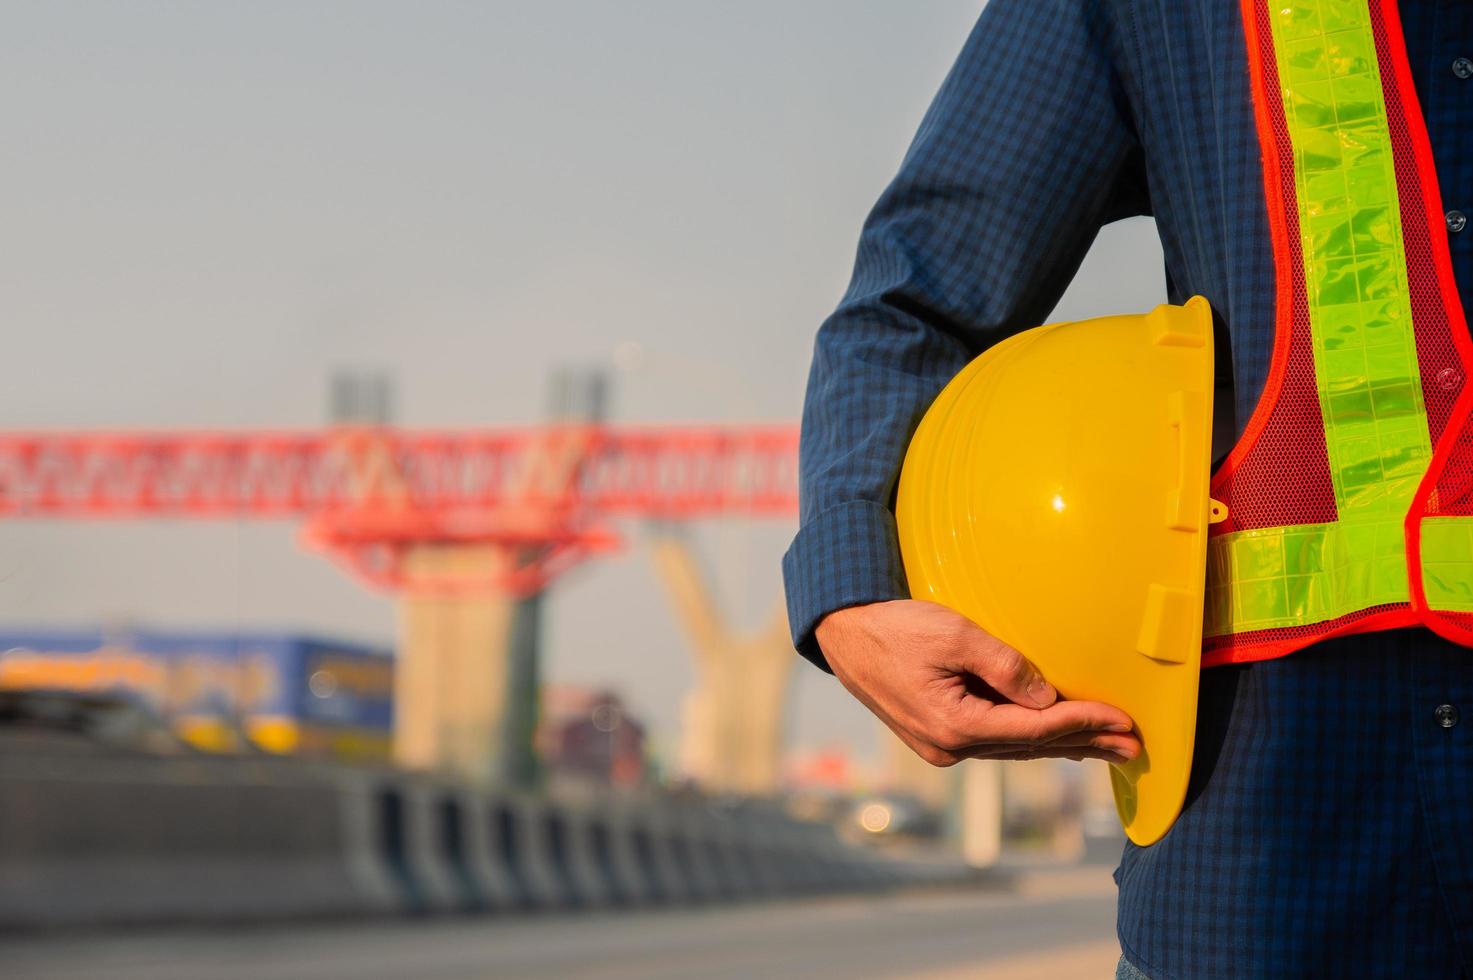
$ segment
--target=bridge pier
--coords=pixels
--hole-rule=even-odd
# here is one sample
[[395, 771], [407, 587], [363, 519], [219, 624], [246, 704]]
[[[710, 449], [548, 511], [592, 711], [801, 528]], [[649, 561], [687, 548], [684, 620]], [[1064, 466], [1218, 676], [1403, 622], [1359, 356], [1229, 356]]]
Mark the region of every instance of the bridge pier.
[[[395, 759], [404, 767], [450, 774], [475, 785], [527, 787], [537, 782], [533, 737], [537, 711], [537, 648], [540, 631], [541, 595], [519, 598], [493, 587], [513, 561], [507, 549], [491, 545], [423, 545], [412, 548], [403, 563], [406, 587], [399, 600], [399, 637], [395, 687]], [[416, 587], [422, 583], [439, 584], [457, 580], [478, 584], [459, 592]]]

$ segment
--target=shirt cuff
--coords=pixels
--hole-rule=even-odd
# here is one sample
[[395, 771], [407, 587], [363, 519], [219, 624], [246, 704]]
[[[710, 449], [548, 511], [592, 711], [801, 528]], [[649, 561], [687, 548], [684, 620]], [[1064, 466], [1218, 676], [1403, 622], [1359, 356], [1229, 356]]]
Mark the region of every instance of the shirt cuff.
[[896, 532], [895, 517], [888, 508], [870, 501], [853, 501], [828, 509], [802, 526], [782, 560], [791, 637], [798, 652], [823, 670], [832, 672], [813, 634], [820, 620], [829, 613], [849, 606], [909, 598]]

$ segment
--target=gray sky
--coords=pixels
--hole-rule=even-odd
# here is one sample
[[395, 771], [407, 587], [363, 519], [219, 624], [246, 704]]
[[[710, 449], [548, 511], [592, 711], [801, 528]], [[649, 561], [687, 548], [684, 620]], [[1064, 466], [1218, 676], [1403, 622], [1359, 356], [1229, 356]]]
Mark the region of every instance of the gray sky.
[[[0, 216], [0, 301], [10, 365], [0, 392], [0, 424], [10, 428], [313, 426], [324, 421], [325, 377], [337, 365], [388, 366], [397, 382], [400, 423], [418, 426], [491, 425], [540, 417], [545, 373], [558, 362], [608, 363], [619, 344], [637, 344], [644, 355], [616, 377], [615, 417], [626, 422], [796, 419], [814, 331], [846, 284], [858, 230], [981, 8], [980, 0], [661, 0], [536, 2], [72, 3], [0, 3]], [[386, 642], [393, 634], [392, 605], [296, 547], [287, 524], [0, 524], [0, 622], [63, 624], [124, 617], [169, 626], [300, 628]], [[673, 748], [679, 700], [691, 676], [681, 638], [632, 527], [633, 549], [561, 581], [550, 604], [547, 672], [554, 679], [613, 684], [651, 721], [661, 745]], [[1159, 248], [1149, 221], [1108, 228], [1058, 316], [1142, 310], [1164, 299]], [[703, 526], [696, 537], [734, 621], [755, 625], [779, 595], [778, 559], [794, 528], [774, 521]], [[794, 703], [794, 736], [801, 746], [850, 741], [867, 754], [874, 726], [828, 677], [802, 669]]]

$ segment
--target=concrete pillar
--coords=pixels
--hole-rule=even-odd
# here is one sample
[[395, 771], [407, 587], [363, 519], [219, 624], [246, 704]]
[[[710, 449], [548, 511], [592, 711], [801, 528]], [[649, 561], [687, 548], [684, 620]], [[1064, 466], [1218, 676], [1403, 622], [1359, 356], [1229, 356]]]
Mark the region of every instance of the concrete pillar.
[[1001, 856], [1003, 804], [1002, 762], [995, 760], [970, 760], [960, 764], [960, 844], [964, 860], [974, 867], [983, 868], [995, 865]]
[[[509, 636], [516, 603], [493, 586], [509, 559], [503, 550], [489, 545], [424, 545], [413, 548], [404, 560], [405, 588], [399, 606], [399, 637], [395, 687], [395, 760], [405, 767], [443, 772], [479, 785], [506, 782], [513, 753], [506, 728], [512, 697]], [[450, 580], [476, 584], [457, 590], [443, 588]]]
[[670, 533], [656, 535], [650, 547], [655, 565], [665, 582], [690, 643], [696, 662], [696, 686], [684, 702], [681, 767], [708, 791], [741, 795], [770, 795], [779, 787], [788, 688], [795, 658], [789, 637], [785, 612], [780, 605], [764, 628], [753, 634], [737, 634], [726, 624], [687, 544]]

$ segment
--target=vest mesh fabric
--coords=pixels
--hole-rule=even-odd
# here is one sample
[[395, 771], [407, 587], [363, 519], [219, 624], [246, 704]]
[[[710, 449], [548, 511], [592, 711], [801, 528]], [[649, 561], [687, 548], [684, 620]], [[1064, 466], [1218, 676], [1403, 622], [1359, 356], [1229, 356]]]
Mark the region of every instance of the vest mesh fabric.
[[[1204, 663], [1210, 665], [1282, 656], [1331, 635], [1426, 622], [1443, 632], [1473, 638], [1473, 522], [1446, 519], [1473, 515], [1473, 428], [1465, 424], [1471, 405], [1459, 403], [1473, 352], [1457, 340], [1464, 327], [1446, 250], [1431, 232], [1441, 208], [1425, 132], [1408, 78], [1395, 9], [1385, 0], [1370, 0], [1365, 8], [1309, 3], [1270, 5], [1264, 0], [1243, 3], [1245, 33], [1255, 74], [1254, 92], [1278, 274], [1278, 326], [1269, 383], [1240, 443], [1213, 482], [1213, 494], [1229, 506], [1229, 521], [1214, 528]], [[1319, 198], [1298, 199], [1313, 151], [1297, 146], [1285, 109], [1285, 94], [1293, 92], [1301, 112], [1313, 80], [1306, 80], [1304, 53], [1324, 72], [1326, 89], [1335, 89], [1335, 78], [1371, 73], [1353, 43], [1337, 47], [1337, 31], [1354, 40], [1357, 27], [1362, 38], [1369, 29], [1395, 180], [1395, 208], [1405, 271], [1397, 316], [1410, 315], [1421, 422], [1427, 442], [1380, 448], [1381, 479], [1389, 500], [1405, 494], [1408, 458], [1424, 469], [1410, 505], [1412, 535], [1403, 546], [1400, 510], [1376, 516], [1374, 499], [1341, 497], [1335, 483], [1349, 472], [1328, 443], [1324, 398], [1334, 399], [1340, 378], [1317, 376], [1315, 328], [1327, 332], [1327, 324], [1312, 322], [1313, 291], [1330, 292], [1329, 265], [1313, 254], [1308, 264], [1318, 278], [1307, 282], [1303, 216], [1322, 221]], [[1365, 568], [1343, 571], [1330, 564], [1331, 535], [1345, 529], [1345, 520], [1362, 523], [1359, 543], [1377, 542], [1352, 557], [1382, 577], [1361, 609], [1324, 601], [1325, 583], [1340, 575], [1364, 575]], [[1241, 614], [1238, 604], [1259, 582], [1237, 580], [1239, 574], [1260, 575], [1279, 560], [1288, 606], [1312, 621], [1222, 628]], [[1388, 549], [1405, 552], [1407, 585], [1386, 588]], [[1366, 375], [1355, 392], [1373, 420], [1380, 412], [1375, 380]], [[1240, 574], [1241, 559], [1276, 546], [1283, 555]], [[1353, 121], [1340, 131], [1343, 104], [1326, 104], [1343, 144], [1354, 143]], [[1286, 51], [1297, 64], [1295, 84], [1284, 88], [1279, 61]], [[1303, 537], [1299, 549], [1323, 548], [1297, 568], [1293, 534]], [[1324, 50], [1300, 46], [1297, 17]], [[1312, 619], [1315, 603], [1294, 601], [1316, 595], [1331, 614]], [[1425, 573], [1427, 603], [1440, 614], [1417, 611]], [[1350, 235], [1368, 234], [1353, 222], [1362, 212], [1351, 211]], [[1350, 332], [1365, 337], [1368, 321], [1358, 321]], [[1352, 498], [1361, 512], [1339, 512]], [[1374, 450], [1357, 462], [1378, 463]], [[1242, 535], [1261, 528], [1265, 536]]]

